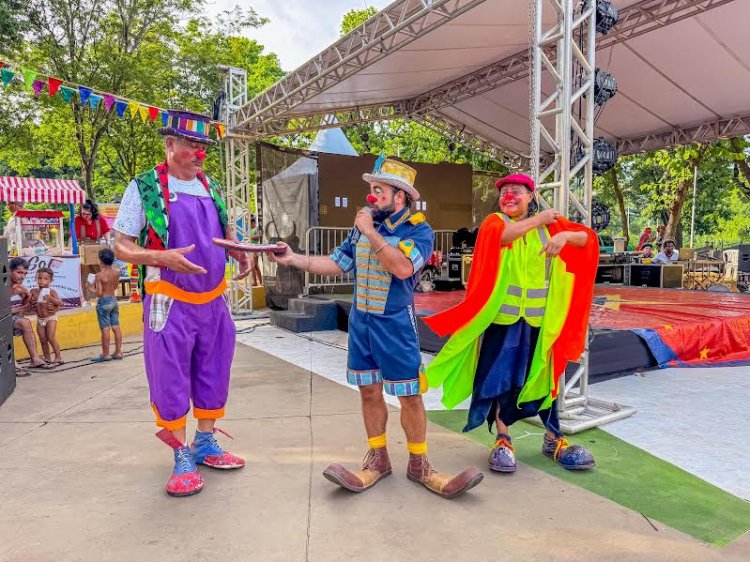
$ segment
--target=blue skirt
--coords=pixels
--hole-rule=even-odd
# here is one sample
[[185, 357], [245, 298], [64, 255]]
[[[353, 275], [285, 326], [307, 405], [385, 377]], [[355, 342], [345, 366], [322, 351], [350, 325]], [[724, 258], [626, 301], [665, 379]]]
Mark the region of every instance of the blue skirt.
[[500, 419], [509, 426], [520, 419], [531, 417], [539, 414], [548, 429], [556, 434], [560, 434], [556, 405], [554, 401], [551, 408], [542, 411], [538, 410], [544, 399], [517, 405], [517, 401], [528, 375], [540, 332], [539, 328], [531, 327], [525, 320], [521, 319], [511, 325], [492, 324], [484, 331], [474, 382], [474, 388], [466, 426], [463, 431], [471, 431], [486, 421], [491, 432], [495, 420], [497, 408], [500, 409]]

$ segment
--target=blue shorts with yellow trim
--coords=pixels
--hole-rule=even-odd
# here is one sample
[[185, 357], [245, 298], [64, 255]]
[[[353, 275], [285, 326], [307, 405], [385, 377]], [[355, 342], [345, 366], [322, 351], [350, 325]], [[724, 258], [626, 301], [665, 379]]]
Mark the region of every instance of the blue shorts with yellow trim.
[[416, 322], [413, 306], [408, 306], [393, 312], [389, 311], [375, 315], [360, 311], [353, 305], [349, 318], [347, 380], [350, 384], [364, 386], [382, 383], [386, 393], [395, 396], [409, 396], [418, 395], [426, 391], [426, 379], [422, 365]]

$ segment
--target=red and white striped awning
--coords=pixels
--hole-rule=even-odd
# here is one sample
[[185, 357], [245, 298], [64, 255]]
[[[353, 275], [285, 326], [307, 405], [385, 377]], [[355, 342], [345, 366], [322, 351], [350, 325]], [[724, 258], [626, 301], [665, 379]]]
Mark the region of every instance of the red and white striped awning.
[[4, 176], [0, 176], [0, 201], [9, 201], [29, 203], [42, 203], [81, 204], [85, 202], [86, 198], [85, 192], [76, 180]]

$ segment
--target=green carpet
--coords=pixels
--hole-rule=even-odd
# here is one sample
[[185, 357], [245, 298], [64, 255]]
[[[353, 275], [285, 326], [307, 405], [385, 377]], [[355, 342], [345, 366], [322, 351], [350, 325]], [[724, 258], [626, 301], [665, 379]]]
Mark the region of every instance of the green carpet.
[[[595, 470], [584, 472], [570, 472], [553, 463], [540, 453], [543, 429], [525, 422], [519, 422], [510, 428], [519, 461], [590, 491], [714, 546], [725, 546], [750, 529], [750, 504], [677, 467], [619, 439], [600, 429], [594, 429], [571, 436], [571, 442], [582, 444], [591, 450], [598, 462]], [[461, 433], [468, 413], [464, 410], [428, 412], [430, 421], [448, 429]], [[495, 439], [484, 426], [465, 435], [490, 447]]]

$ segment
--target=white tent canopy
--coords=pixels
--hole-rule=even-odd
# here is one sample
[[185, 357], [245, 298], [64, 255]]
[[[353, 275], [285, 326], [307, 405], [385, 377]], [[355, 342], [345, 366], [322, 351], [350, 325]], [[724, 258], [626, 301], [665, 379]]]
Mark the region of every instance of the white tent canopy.
[[[477, 148], [490, 148], [506, 157], [529, 154], [529, 14], [531, 10], [528, 0], [398, 0], [240, 109], [236, 131], [258, 138], [291, 132], [332, 127], [325, 116], [335, 115], [341, 126], [401, 117], [417, 119], [447, 134], [461, 134], [461, 140]], [[620, 12], [620, 21], [608, 34], [597, 36], [596, 66], [614, 75], [619, 88], [596, 122], [595, 134], [617, 143], [621, 154], [702, 140], [750, 133], [750, 44], [746, 29], [750, 16], [750, 0], [612, 0]]]

